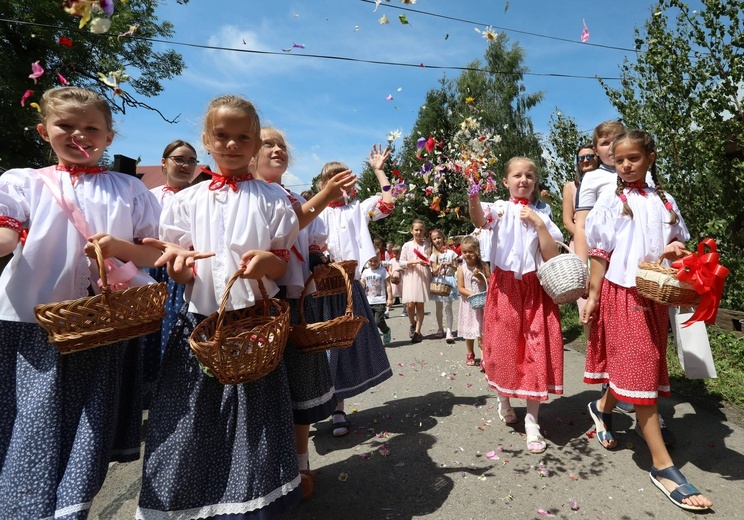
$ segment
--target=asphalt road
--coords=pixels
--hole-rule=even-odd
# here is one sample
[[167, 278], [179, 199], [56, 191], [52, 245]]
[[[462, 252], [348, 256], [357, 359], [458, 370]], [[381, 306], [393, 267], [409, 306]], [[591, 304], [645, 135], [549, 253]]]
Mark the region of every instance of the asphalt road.
[[[314, 497], [286, 516], [293, 519], [493, 519], [591, 518], [640, 520], [688, 518], [696, 515], [677, 508], [649, 482], [650, 455], [644, 441], [634, 432], [635, 418], [615, 413], [614, 426], [619, 438], [619, 450], [606, 452], [589, 433], [594, 429], [585, 405], [598, 397], [598, 387], [582, 383], [584, 355], [567, 344], [565, 356], [564, 395], [541, 405], [540, 422], [549, 448], [541, 455], [527, 453], [523, 427], [524, 401], [512, 400], [520, 420], [514, 429], [498, 421], [496, 395], [490, 391], [477, 367], [466, 367], [464, 340], [449, 345], [432, 337], [436, 323], [432, 312], [424, 323], [425, 342], [411, 346], [408, 337], [408, 319], [400, 317], [401, 307], [392, 310], [393, 343], [387, 348], [394, 375], [389, 381], [347, 402], [346, 409], [354, 426], [349, 436], [333, 438], [329, 420], [311, 427], [310, 464], [316, 472]], [[676, 465], [694, 485], [713, 500], [715, 517], [723, 519], [744, 518], [744, 431], [722, 411], [694, 405], [677, 395], [660, 401], [660, 410], [679, 441], [671, 453]], [[112, 465], [103, 488], [93, 503], [90, 518], [133, 519], [140, 485], [141, 462]]]

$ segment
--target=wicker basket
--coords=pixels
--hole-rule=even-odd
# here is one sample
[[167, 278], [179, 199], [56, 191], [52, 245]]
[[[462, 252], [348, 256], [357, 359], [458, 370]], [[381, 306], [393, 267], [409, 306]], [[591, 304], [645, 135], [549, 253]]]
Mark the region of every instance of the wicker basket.
[[225, 289], [219, 310], [209, 316], [194, 329], [190, 337], [190, 347], [202, 365], [208, 368], [211, 372], [222, 384], [233, 385], [257, 380], [273, 371], [281, 361], [288, 337], [290, 316], [289, 305], [281, 300], [269, 298], [261, 280], [257, 280], [262, 299], [249, 308], [226, 311], [230, 290], [244, 270], [240, 269], [230, 279]]
[[145, 335], [159, 330], [165, 313], [164, 305], [167, 298], [167, 283], [163, 282], [129, 288], [122, 291], [112, 291], [108, 283], [104, 261], [98, 241], [94, 241], [102, 287], [101, 294], [57, 303], [50, 303], [36, 306], [34, 310], [37, 322], [46, 330], [49, 336], [49, 342], [54, 344], [61, 354], [68, 354]]
[[537, 269], [537, 276], [544, 290], [557, 305], [574, 302], [583, 296], [586, 292], [588, 277], [588, 271], [585, 263], [565, 244], [561, 242], [556, 243], [567, 250], [569, 254], [560, 254], [544, 263]]
[[640, 262], [636, 274], [636, 285], [639, 295], [667, 306], [695, 306], [700, 300], [700, 296], [691, 284], [679, 281], [676, 277], [678, 270], [674, 268], [663, 266], [660, 259], [656, 263], [646, 262]]
[[431, 295], [443, 297], [446, 297], [450, 295], [452, 287], [444, 282], [434, 280], [430, 282], [429, 291]]
[[367, 318], [359, 316], [354, 316], [353, 307], [352, 281], [344, 267], [334, 263], [329, 266], [339, 271], [345, 280], [346, 285], [347, 303], [345, 314], [327, 321], [307, 324], [304, 312], [304, 302], [309, 285], [315, 277], [311, 274], [307, 281], [299, 303], [299, 309], [300, 323], [290, 328], [289, 336], [292, 344], [300, 351], [307, 354], [321, 352], [326, 350], [347, 348], [352, 345], [357, 334], [362, 326], [368, 322]]
[[479, 273], [479, 276], [484, 280], [486, 284], [486, 288], [484, 292], [475, 293], [467, 297], [468, 301], [472, 309], [479, 309], [484, 307], [486, 302], [486, 298], [488, 290], [488, 281], [482, 273]]
[[[316, 289], [314, 296], [319, 297], [342, 294], [347, 291], [345, 278], [337, 270], [333, 269], [329, 275], [316, 279]], [[336, 262], [333, 264], [342, 268], [351, 280], [355, 279], [357, 263], [356, 259], [345, 261]]]

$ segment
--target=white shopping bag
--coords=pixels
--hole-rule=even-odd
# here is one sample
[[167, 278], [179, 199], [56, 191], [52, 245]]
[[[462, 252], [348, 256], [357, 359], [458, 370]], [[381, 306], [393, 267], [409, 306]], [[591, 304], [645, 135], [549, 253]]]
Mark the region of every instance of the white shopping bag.
[[670, 307], [669, 313], [674, 327], [674, 332], [679, 360], [688, 378], [695, 379], [718, 378], [712, 356], [706, 327], [704, 322], [696, 322], [688, 326], [682, 326], [692, 315], [692, 313], [681, 313], [679, 307]]

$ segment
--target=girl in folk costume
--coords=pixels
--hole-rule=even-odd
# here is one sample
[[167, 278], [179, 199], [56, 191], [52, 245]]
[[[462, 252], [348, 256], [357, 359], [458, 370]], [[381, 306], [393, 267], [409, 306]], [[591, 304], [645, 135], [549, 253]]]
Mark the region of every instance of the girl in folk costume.
[[[283, 357], [287, 372], [294, 420], [295, 445], [302, 481], [304, 498], [310, 498], [314, 486], [309, 469], [308, 445], [310, 425], [329, 417], [337, 405], [327, 355], [323, 352], [309, 354], [300, 352], [290, 339], [285, 349]], [[303, 197], [284, 188], [288, 198], [298, 212], [301, 228], [297, 242], [290, 249], [289, 262], [285, 274], [275, 281], [281, 287], [280, 295], [290, 304], [292, 325], [299, 323], [299, 300], [312, 268], [328, 260], [321, 252], [325, 245], [327, 234], [323, 220], [314, 218], [331, 202], [342, 195], [342, 190], [350, 190], [356, 182], [356, 177], [348, 172], [343, 172], [330, 180], [322, 191], [308, 202]], [[284, 134], [275, 128], [261, 128], [262, 144], [257, 156], [254, 171], [257, 178], [269, 182], [280, 184], [289, 162], [288, 146]], [[317, 321], [312, 314], [311, 294], [314, 290], [314, 282], [308, 289], [304, 307], [307, 324]]]
[[430, 256], [430, 245], [426, 238], [426, 227], [423, 221], [417, 219], [412, 222], [411, 231], [413, 239], [403, 244], [399, 262], [403, 274], [402, 281], [402, 300], [407, 308], [407, 314], [410, 324], [410, 333], [411, 343], [418, 343], [424, 340], [421, 332], [424, 319], [424, 305], [429, 299], [429, 286], [431, 275], [429, 256]]
[[527, 412], [524, 419], [528, 451], [538, 454], [546, 450], [546, 444], [538, 423], [539, 402], [548, 400], [548, 394], [563, 394], [563, 344], [558, 307], [543, 290], [536, 275], [537, 255], [545, 262], [558, 254], [556, 241], [561, 239], [560, 231], [545, 213], [536, 210], [529, 200], [537, 181], [537, 167], [533, 161], [524, 157], [514, 157], [506, 163], [504, 183], [510, 194], [510, 200], [481, 205], [477, 192], [470, 198], [469, 206], [472, 223], [478, 227], [492, 227], [493, 237], [490, 266], [492, 270], [484, 313], [483, 340], [483, 362], [489, 384], [499, 393], [499, 417], [507, 424], [517, 423], [517, 417], [510, 403], [510, 397], [527, 399]]
[[[333, 436], [342, 436], [348, 434], [351, 426], [344, 411], [344, 400], [357, 395], [391, 377], [392, 373], [366, 294], [359, 281], [364, 263], [377, 254], [368, 227], [368, 222], [385, 218], [391, 213], [394, 207], [390, 184], [383, 170], [383, 166], [391, 151], [375, 145], [369, 155], [369, 163], [381, 186], [382, 195], [374, 195], [363, 201], [351, 199], [345, 195], [332, 203], [321, 213], [320, 218], [325, 223], [328, 234], [328, 251], [332, 261], [356, 260], [357, 264], [353, 286], [354, 314], [368, 318], [368, 323], [362, 326], [352, 346], [345, 349], [335, 349], [328, 351], [329, 360], [337, 398], [339, 402], [333, 417]], [[316, 316], [324, 321], [343, 315], [346, 309], [346, 294], [316, 298]], [[318, 188], [323, 189], [330, 180], [339, 173], [350, 170], [343, 163], [333, 162], [326, 164], [321, 171]]]
[[465, 339], [467, 351], [466, 358], [466, 366], [476, 366], [474, 347], [477, 339], [482, 351], [482, 339], [483, 308], [473, 309], [467, 297], [486, 290], [486, 282], [490, 276], [490, 271], [480, 255], [478, 238], [471, 236], [464, 236], [461, 242], [461, 253], [464, 263], [458, 267], [457, 274], [458, 291], [460, 296], [458, 319], [458, 334]]
[[[661, 189], [656, 172], [654, 140], [648, 133], [638, 130], [630, 130], [615, 137], [612, 147], [618, 178], [615, 192], [601, 194], [586, 221], [586, 235], [591, 261], [590, 293], [582, 316], [583, 323], [591, 323], [584, 381], [588, 383], [609, 383], [609, 389], [600, 400], [589, 404], [589, 412], [595, 423], [598, 441], [606, 450], [618, 447], [612, 429], [612, 411], [619, 398], [634, 405], [639, 426], [651, 453], [652, 465], [649, 476], [653, 484], [679, 507], [691, 510], [709, 509], [713, 504], [688, 482], [674, 465], [664, 443], [658, 417], [657, 400], [659, 395], [670, 396], [666, 354], [669, 319], [667, 307], [640, 296], [635, 286], [635, 275], [639, 261], [654, 262], [663, 257], [676, 259], [682, 256], [683, 242], [689, 239], [689, 234], [674, 200]], [[645, 181], [649, 169], [655, 188], [649, 188]]]
[[[142, 183], [134, 177], [104, 169], [97, 164], [114, 136], [110, 106], [98, 94], [77, 87], [62, 87], [45, 91], [40, 103], [41, 122], [36, 129], [57, 155], [58, 165], [38, 170], [28, 168], [7, 170], [0, 178], [0, 256], [14, 254], [0, 277], [0, 490], [3, 518], [86, 518], [91, 502], [104, 481], [110, 460], [129, 461], [139, 457], [141, 414], [141, 362], [137, 341], [116, 343], [62, 356], [48, 341], [48, 335], [34, 320], [35, 305], [78, 299], [98, 292], [98, 270], [92, 238], [99, 241], [104, 257], [130, 261], [140, 267], [152, 267], [160, 251], [140, 243], [143, 238], [156, 236], [160, 207]], [[71, 220], [78, 209], [86, 222]]]
[[[168, 278], [165, 266], [150, 270], [150, 275], [159, 282], [165, 281], [168, 285], [168, 298], [165, 304], [165, 312], [160, 331], [144, 336], [141, 340], [143, 344], [143, 375], [145, 387], [145, 401], [149, 402], [159, 372], [160, 362], [166, 346], [168, 337], [173, 324], [183, 303], [184, 285], [178, 284]], [[161, 162], [162, 173], [165, 178], [165, 184], [149, 190], [158, 200], [162, 208], [180, 190], [189, 186], [198, 162], [196, 151], [192, 145], [182, 140], [175, 140], [167, 145], [163, 152]]]
[[230, 292], [226, 310], [252, 307], [260, 297], [256, 279], [261, 279], [270, 297], [279, 291], [274, 281], [285, 273], [291, 249], [299, 233], [298, 219], [285, 191], [277, 184], [255, 181], [248, 168], [261, 146], [259, 118], [252, 103], [236, 96], [222, 96], [208, 104], [202, 141], [217, 165], [211, 182], [203, 182], [178, 193], [164, 209], [160, 225], [161, 241], [152, 241], [165, 251], [158, 263], [167, 263], [170, 278], [186, 285], [185, 300], [168, 341], [157, 389], [150, 411], [142, 481], [137, 518], [247, 518], [273, 518], [281, 516], [301, 499], [300, 476], [295, 453], [291, 400], [284, 363], [257, 381], [225, 386], [204, 371], [189, 347], [189, 336], [199, 322], [218, 310], [227, 282], [239, 268], [244, 271]]
[[458, 256], [456, 252], [445, 244], [445, 237], [441, 230], [435, 229], [430, 234], [432, 245], [432, 252], [430, 258], [432, 275], [435, 279], [452, 287], [448, 296], [431, 295], [435, 305], [438, 328], [435, 338], [439, 339], [446, 337], [447, 344], [452, 344], [455, 340], [452, 333], [453, 321], [452, 302], [458, 298], [456, 273], [458, 266]]

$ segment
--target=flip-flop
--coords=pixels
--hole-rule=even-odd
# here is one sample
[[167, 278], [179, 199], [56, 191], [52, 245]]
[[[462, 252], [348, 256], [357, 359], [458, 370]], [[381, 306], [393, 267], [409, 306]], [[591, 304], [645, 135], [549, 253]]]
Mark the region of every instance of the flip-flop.
[[[696, 495], [702, 495], [692, 484], [688, 483], [686, 479], [675, 466], [671, 466], [662, 470], [658, 470], [651, 465], [649, 476], [652, 483], [665, 494], [670, 501], [681, 508], [692, 511], [696, 511], [709, 510], [709, 507], [705, 507], [689, 505], [682, 502], [683, 499]], [[659, 477], [670, 480], [679, 486], [670, 492], [666, 488], [658, 479]]]
[[[611, 451], [617, 449], [618, 444], [612, 431], [612, 415], [604, 412], [599, 412], [596, 401], [593, 401], [588, 404], [589, 413], [595, 423], [596, 437], [599, 443], [603, 448]], [[616, 442], [614, 446], [605, 446], [602, 442], [612, 442]]]

